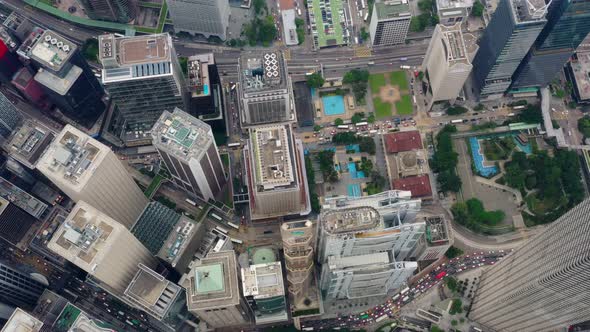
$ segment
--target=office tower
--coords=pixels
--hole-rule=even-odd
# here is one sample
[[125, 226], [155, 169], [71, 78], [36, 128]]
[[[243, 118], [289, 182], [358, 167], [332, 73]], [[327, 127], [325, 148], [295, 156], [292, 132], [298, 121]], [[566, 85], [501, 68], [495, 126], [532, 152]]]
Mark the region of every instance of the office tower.
[[235, 251], [221, 251], [217, 252], [210, 252], [205, 258], [194, 261], [189, 270], [178, 283], [186, 289], [187, 302], [188, 310], [207, 323], [208, 327], [215, 328], [238, 326], [248, 324], [252, 316], [249, 308], [243, 296], [238, 278], [238, 267]]
[[424, 79], [427, 85], [425, 97], [428, 102], [427, 109], [431, 108], [433, 103], [439, 101], [447, 101], [454, 102], [459, 95], [473, 67], [470, 61], [468, 52], [463, 37], [461, 30], [461, 21], [451, 26], [445, 26], [439, 23], [435, 29], [425, 56], [422, 65], [424, 73]]
[[186, 299], [183, 288], [167, 280], [161, 275], [140, 263], [138, 271], [124, 293], [126, 300], [131, 301], [135, 307], [139, 308], [163, 323], [171, 327], [175, 327], [182, 322], [179, 318], [179, 314], [186, 310]]
[[547, 11], [547, 6], [543, 0], [501, 0], [479, 43], [479, 49], [472, 62], [473, 68], [472, 88], [474, 93], [482, 98], [494, 97], [503, 94], [511, 84], [511, 79], [517, 68], [526, 55], [546, 23], [545, 15]]
[[583, 52], [578, 52], [573, 56], [571, 61], [567, 65], [565, 72], [566, 77], [569, 82], [571, 82], [573, 89], [573, 97], [578, 104], [586, 104], [590, 103], [590, 52], [585, 51]]
[[587, 320], [590, 315], [590, 307], [587, 303], [590, 286], [588, 275], [590, 268], [590, 253], [588, 249], [590, 229], [590, 200], [587, 199], [547, 226], [543, 232], [528, 240], [520, 247], [484, 272], [480, 279], [479, 287], [475, 295], [470, 318], [493, 330], [500, 331], [555, 331]]
[[31, 21], [27, 18], [19, 14], [14, 10], [4, 21], [2, 24], [8, 31], [14, 35], [21, 41], [25, 40], [30, 34], [34, 27]]
[[254, 314], [256, 324], [262, 324], [279, 322], [288, 320], [285, 295], [281, 265], [279, 261], [255, 264], [241, 268], [241, 277], [244, 295]]
[[167, 263], [178, 272], [182, 274], [194, 258], [195, 253], [200, 247], [204, 245], [208, 230], [204, 223], [198, 223], [184, 215], [180, 214], [158, 202], [150, 202], [131, 230], [133, 234], [151, 253]]
[[436, 6], [437, 10], [439, 19], [439, 23], [443, 25], [452, 26], [459, 22], [463, 22], [469, 16], [470, 10], [473, 6], [473, 0], [436, 0]]
[[14, 132], [9, 142], [4, 147], [5, 149], [11, 157], [30, 169], [35, 169], [39, 159], [43, 153], [51, 143], [55, 137], [55, 135], [50, 129], [39, 123], [38, 123], [31, 119], [26, 119], [18, 130]]
[[23, 121], [23, 116], [20, 112], [10, 100], [0, 91], [0, 139], [7, 140], [10, 136], [18, 127]]
[[416, 250], [413, 255], [420, 264], [428, 265], [442, 257], [447, 251], [453, 243], [453, 238], [450, 228], [443, 215], [438, 216], [432, 216], [424, 217], [425, 225], [426, 226], [424, 236], [421, 236], [416, 246]]
[[43, 280], [32, 276], [35, 274], [30, 272], [20, 267], [4, 261], [0, 261], [0, 302], [20, 307], [26, 309], [30, 309], [34, 307], [47, 285], [47, 280]]
[[314, 258], [315, 237], [316, 229], [312, 221], [308, 220], [302, 220], [300, 221], [284, 222], [280, 229], [283, 246], [285, 268], [287, 273], [288, 289], [290, 297], [290, 304], [295, 307], [294, 311], [299, 307], [305, 307], [304, 303], [306, 299], [320, 299], [315, 289]]
[[411, 11], [407, 0], [389, 0], [385, 1], [375, 2], [372, 13], [369, 29], [371, 40], [373, 46], [380, 46], [401, 44], [405, 42], [411, 19]]
[[187, 32], [193, 34], [200, 34], [206, 37], [215, 36], [225, 41], [229, 23], [230, 9], [228, 0], [166, 0], [173, 23], [175, 32]]
[[37, 163], [37, 169], [75, 202], [84, 201], [108, 215], [119, 223], [130, 229], [146, 206], [148, 201], [125, 168], [111, 149], [68, 124], [59, 134], [46, 150]]
[[198, 197], [204, 201], [215, 200], [225, 186], [226, 176], [213, 135], [211, 127], [205, 123], [176, 108], [172, 113], [164, 111], [151, 130], [152, 143], [157, 150], [177, 186], [192, 196]]
[[311, 210], [309, 200], [302, 145], [300, 141], [295, 139], [289, 124], [274, 124], [249, 128], [250, 138], [248, 145], [244, 150], [248, 180], [250, 207], [250, 216], [252, 220], [274, 218], [290, 215], [307, 215]]
[[240, 81], [238, 85], [238, 94], [240, 97], [240, 113], [242, 126], [246, 126], [279, 122], [296, 121], [295, 111], [293, 101], [292, 85], [282, 53], [276, 51], [274, 52], [257, 53], [252, 55], [242, 56], [238, 64], [238, 70]]
[[110, 324], [110, 321], [106, 320], [104, 321], [97, 318], [80, 308], [69, 302], [67, 302], [63, 309], [55, 320], [51, 322], [47, 332], [78, 331], [94, 331], [98, 330], [107, 331], [116, 331], [118, 328]]
[[34, 73], [27, 67], [23, 67], [14, 75], [11, 82], [14, 87], [19, 90], [23, 96], [37, 107], [43, 110], [49, 110], [51, 105], [46, 96], [40, 83], [37, 82], [34, 78]]
[[15, 73], [19, 70], [22, 66], [15, 52], [17, 48], [17, 44], [15, 40], [9, 35], [7, 31], [0, 27], [0, 82], [5, 83], [10, 81]]
[[19, 308], [16, 308], [0, 332], [39, 332], [44, 324], [32, 315]]
[[43, 219], [48, 213], [47, 205], [12, 183], [0, 176], [0, 197], [2, 197], [18, 207], [36, 219]]
[[392, 252], [376, 252], [376, 253], [342, 257], [330, 256], [327, 262], [323, 264], [320, 286], [325, 299], [357, 299], [371, 297], [385, 296], [389, 293], [398, 289], [406, 283], [408, 278], [412, 276], [418, 265], [416, 262], [397, 262], [394, 257]]
[[22, 250], [26, 250], [39, 225], [43, 221], [38, 221], [35, 217], [19, 207], [19, 206], [8, 201], [8, 200], [0, 196], [0, 238], [12, 245]]
[[123, 23], [127, 23], [135, 19], [139, 11], [137, 0], [82, 0], [81, 4], [84, 8], [86, 13], [91, 19], [109, 21]]
[[162, 34], [128, 37], [119, 37], [111, 34], [99, 36], [99, 59], [103, 65], [102, 76], [102, 81], [111, 99], [117, 105], [113, 115], [107, 121], [107, 130], [119, 140], [128, 145], [143, 145], [151, 143], [150, 130], [164, 110], [171, 110], [177, 107], [185, 109], [186, 85], [182, 71], [170, 35], [166, 33]]
[[121, 297], [136, 274], [140, 263], [149, 268], [155, 268], [158, 263], [156, 258], [134, 237], [132, 233], [118, 222], [102, 212], [83, 201], [79, 201], [74, 207], [68, 217], [55, 233], [48, 245], [49, 249], [66, 259], [83, 270], [100, 286], [114, 295]]
[[547, 15], [547, 23], [539, 35], [533, 46], [519, 67], [513, 78], [513, 84], [511, 88], [518, 89], [544, 86], [553, 80], [590, 31], [590, 0], [575, 1], [569, 0], [555, 0], [550, 3]]
[[223, 93], [218, 71], [215, 62], [213, 53], [207, 53], [189, 57], [187, 60], [187, 77], [189, 97], [189, 106], [187, 113], [204, 121], [219, 120], [223, 118]]
[[65, 116], [87, 127], [92, 127], [105, 110], [105, 103], [101, 100], [105, 92], [75, 44], [62, 36], [50, 30], [43, 30], [37, 27], [23, 43], [19, 49], [19, 54], [28, 60], [32, 60], [39, 68], [34, 79], [39, 83], [50, 99]]
[[330, 256], [343, 257], [389, 251], [393, 250], [398, 261], [403, 261], [409, 258], [415, 247], [416, 242], [425, 230], [424, 222], [411, 223], [420, 209], [422, 202], [418, 199], [410, 199], [410, 192], [398, 191], [389, 191], [361, 198], [345, 197], [326, 198], [325, 206], [318, 218], [318, 263], [325, 264]]

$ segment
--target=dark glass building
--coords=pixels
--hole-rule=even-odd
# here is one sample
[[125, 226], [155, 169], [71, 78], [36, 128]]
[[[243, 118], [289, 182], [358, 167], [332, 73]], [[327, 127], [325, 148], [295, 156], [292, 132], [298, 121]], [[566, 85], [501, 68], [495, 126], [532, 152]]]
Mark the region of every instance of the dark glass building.
[[81, 2], [87, 15], [93, 19], [125, 23], [129, 22], [135, 18], [139, 10], [137, 0], [82, 0]]
[[537, 39], [533, 47], [529, 52], [517, 70], [513, 78], [513, 88], [539, 87], [548, 84], [558, 73], [590, 31], [590, 0], [552, 0], [547, 16], [547, 23]]
[[547, 6], [543, 0], [500, 0], [497, 8], [481, 39], [478, 51], [473, 61], [473, 74], [472, 87], [476, 95], [483, 97], [503, 94], [511, 84], [513, 75], [537, 38], [546, 23], [545, 15], [547, 11]]
[[5, 83], [11, 81], [12, 77], [22, 66], [18, 59], [17, 55], [13, 51], [16, 44], [14, 42], [10, 37], [5, 31], [0, 31], [0, 81]]

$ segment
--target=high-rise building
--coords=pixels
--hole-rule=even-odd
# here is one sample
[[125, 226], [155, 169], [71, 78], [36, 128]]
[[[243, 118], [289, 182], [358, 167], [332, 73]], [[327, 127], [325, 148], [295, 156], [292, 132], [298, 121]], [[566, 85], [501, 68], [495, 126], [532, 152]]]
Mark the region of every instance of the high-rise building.
[[436, 0], [436, 6], [437, 10], [439, 19], [439, 23], [443, 25], [452, 26], [459, 22], [463, 22], [469, 15], [470, 10], [473, 6], [473, 0]]
[[195, 261], [191, 264], [190, 269], [181, 279], [179, 284], [186, 289], [187, 302], [188, 310], [207, 323], [209, 327], [216, 328], [246, 325], [252, 320], [252, 314], [242, 294], [241, 285], [238, 279], [238, 267], [235, 251], [220, 251], [218, 252], [210, 252], [205, 258]]
[[416, 251], [413, 255], [421, 265], [426, 265], [441, 258], [447, 251], [453, 243], [453, 238], [450, 228], [443, 215], [438, 216], [433, 216], [423, 217], [426, 224], [425, 235], [421, 237], [417, 244]]
[[198, 197], [206, 201], [215, 200], [225, 186], [226, 176], [213, 135], [211, 128], [212, 127], [177, 108], [171, 113], [165, 110], [151, 130], [152, 142], [170, 173], [176, 185], [190, 195]]
[[0, 262], [0, 302], [6, 303], [27, 309], [32, 309], [43, 292], [47, 285], [47, 280], [43, 280], [43, 284], [38, 278], [33, 278], [33, 273], [26, 271], [22, 268], [7, 262]]
[[547, 23], [539, 35], [533, 46], [519, 67], [513, 78], [512, 89], [520, 89], [530, 87], [539, 87], [544, 86], [553, 80], [590, 31], [590, 0], [573, 1], [569, 0], [555, 0], [550, 3], [547, 15]]
[[249, 144], [244, 150], [248, 180], [250, 207], [250, 215], [252, 220], [274, 218], [289, 215], [307, 215], [311, 210], [301, 141], [296, 139], [289, 124], [270, 124], [250, 128], [250, 139]]
[[287, 273], [288, 289], [290, 297], [290, 303], [296, 308], [303, 304], [306, 299], [315, 298], [309, 294], [314, 292], [315, 281], [314, 266], [314, 257], [315, 237], [316, 229], [312, 221], [308, 220], [302, 220], [300, 221], [284, 222], [281, 226], [281, 235], [283, 246], [285, 268]]
[[23, 116], [19, 110], [15, 106], [1, 91], [0, 93], [0, 139], [7, 140], [11, 135], [19, 126], [23, 120]]
[[0, 27], [0, 82], [7, 83], [5, 82], [10, 82], [13, 76], [22, 66], [15, 52], [17, 48], [17, 43], [7, 31]]
[[590, 251], [588, 247], [590, 232], [590, 200], [587, 199], [550, 224], [539, 234], [528, 240], [520, 247], [484, 272], [480, 279], [480, 283], [476, 292], [469, 317], [494, 331], [514, 331], [525, 332], [554, 331], [566, 328], [571, 325], [585, 321], [590, 317], [590, 307], [587, 303], [590, 286]]
[[424, 73], [424, 79], [427, 85], [425, 97], [428, 102], [427, 109], [431, 108], [434, 102], [447, 100], [453, 102], [459, 95], [473, 67], [470, 61], [468, 51], [465, 44], [461, 30], [461, 21], [451, 26], [447, 26], [440, 24], [437, 25], [434, 31], [422, 65]]
[[544, 0], [501, 0], [479, 43], [479, 49], [472, 62], [473, 68], [472, 88], [474, 93], [482, 98], [488, 98], [502, 95], [512, 83], [512, 77], [516, 70], [543, 28], [546, 22], [545, 15], [547, 11], [547, 5]]
[[12, 85], [20, 91], [22, 95], [37, 107], [44, 110], [48, 110], [51, 106], [50, 102], [49, 102], [41, 84], [34, 79], [34, 73], [27, 67], [23, 67], [14, 75], [12, 81]]
[[287, 66], [282, 54], [276, 50], [275, 52], [258, 53], [241, 57], [238, 66], [238, 70], [240, 81], [238, 85], [238, 90], [240, 98], [240, 111], [242, 127], [269, 123], [286, 122], [292, 122], [296, 121], [291, 80], [288, 74]]
[[151, 143], [150, 130], [164, 110], [173, 110], [176, 106], [186, 110], [186, 83], [170, 35], [166, 33], [152, 35], [128, 37], [118, 37], [112, 34], [99, 36], [99, 59], [103, 65], [102, 76], [102, 81], [109, 96], [116, 106], [114, 112], [107, 120], [107, 130], [120, 141], [128, 145], [139, 145]]
[[74, 127], [67, 125], [49, 146], [39, 160], [36, 168], [75, 202], [84, 201], [108, 215], [121, 224], [130, 229], [140, 215], [147, 204], [148, 200], [136, 184], [120, 161], [111, 149]]
[[418, 265], [416, 262], [396, 262], [393, 252], [389, 252], [378, 252], [369, 254], [341, 257], [330, 256], [327, 262], [323, 264], [320, 286], [325, 299], [357, 299], [361, 298], [385, 296], [398, 289], [406, 283], [408, 278], [412, 276]]
[[421, 206], [421, 200], [410, 198], [410, 192], [404, 191], [388, 191], [382, 193], [361, 198], [343, 197], [327, 198], [323, 209], [318, 219], [318, 263], [325, 264], [330, 256], [341, 257], [369, 254], [379, 252], [394, 251], [396, 261], [404, 261], [410, 258], [418, 240], [425, 231], [425, 222], [418, 222], [412, 223]]
[[115, 296], [122, 297], [125, 291], [138, 272], [140, 263], [153, 270], [158, 263], [156, 258], [134, 237], [132, 233], [118, 222], [102, 212], [83, 201], [79, 201], [72, 210], [68, 217], [55, 233], [48, 244], [48, 248], [88, 273], [89, 277], [100, 286]]
[[81, 3], [84, 8], [85, 12], [91, 19], [126, 23], [134, 20], [139, 11], [137, 0], [82, 0]]
[[282, 272], [281, 263], [277, 261], [267, 263], [253, 264], [248, 267], [241, 268], [241, 277], [244, 295], [254, 314], [256, 324], [274, 323], [287, 320], [288, 318]]
[[30, 169], [35, 169], [37, 162], [43, 153], [51, 143], [55, 137], [55, 135], [50, 129], [39, 123], [38, 123], [31, 119], [26, 119], [18, 130], [14, 132], [11, 139], [4, 147], [11, 157]]
[[586, 51], [581, 52], [577, 52], [568, 63], [565, 72], [567, 79], [572, 85], [572, 95], [578, 104], [586, 104], [590, 103], [590, 52]]
[[12, 314], [0, 332], [39, 332], [44, 324], [36, 318], [34, 316], [19, 308], [17, 308]]
[[50, 30], [43, 30], [37, 27], [22, 44], [18, 52], [23, 58], [32, 60], [39, 68], [34, 78], [41, 86], [50, 99], [65, 116], [87, 127], [91, 127], [104, 112], [105, 106], [103, 99], [104, 91], [97, 79], [75, 44], [62, 36]]
[[187, 32], [193, 34], [200, 34], [206, 37], [215, 36], [225, 41], [229, 24], [230, 8], [228, 0], [166, 0], [173, 23], [175, 32]]
[[223, 118], [223, 93], [218, 71], [215, 62], [213, 53], [208, 53], [191, 56], [187, 60], [187, 78], [189, 97], [189, 107], [186, 112], [203, 121], [208, 121], [219, 120]]
[[409, 29], [411, 18], [411, 14], [410, 7], [407, 0], [388, 0], [386, 1], [379, 1], [375, 2], [369, 27], [372, 45], [376, 46], [393, 45], [404, 43]]

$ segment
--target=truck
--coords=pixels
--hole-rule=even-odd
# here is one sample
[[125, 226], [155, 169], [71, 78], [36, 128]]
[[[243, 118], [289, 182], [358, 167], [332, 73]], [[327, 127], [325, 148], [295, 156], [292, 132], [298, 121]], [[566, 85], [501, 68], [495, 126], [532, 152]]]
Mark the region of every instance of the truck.
[[402, 65], [401, 64], [400, 69], [411, 69], [411, 67], [407, 65]]

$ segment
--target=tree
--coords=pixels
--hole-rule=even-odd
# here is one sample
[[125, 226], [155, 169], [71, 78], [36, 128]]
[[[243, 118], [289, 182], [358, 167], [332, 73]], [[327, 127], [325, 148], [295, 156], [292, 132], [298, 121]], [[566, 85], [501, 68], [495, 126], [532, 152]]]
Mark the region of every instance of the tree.
[[314, 125], [313, 129], [315, 132], [319, 132], [322, 128], [322, 126], [315, 124], [317, 125]]
[[430, 332], [446, 332], [443, 329], [435, 325], [432, 325], [430, 329]]
[[587, 116], [580, 118], [578, 121], [578, 129], [586, 138], [590, 137], [590, 117], [585, 117]]
[[371, 124], [375, 122], [375, 116], [373, 113], [369, 115], [367, 119], [367, 122]]
[[298, 37], [298, 44], [302, 44], [304, 42], [305, 38], [305, 22], [304, 20], [300, 18], [296, 18], [295, 21], [297, 37]]
[[334, 152], [330, 150], [324, 150], [317, 153], [317, 158], [320, 165], [320, 169], [325, 180], [332, 182], [338, 182], [338, 175], [334, 167], [334, 162], [333, 160], [334, 156]]
[[456, 278], [448, 276], [444, 278], [445, 283], [449, 289], [450, 290], [453, 292], [456, 292], [459, 286]]
[[419, 0], [418, 3], [418, 7], [422, 13], [431, 13], [433, 8], [433, 1], [431, 0]]
[[98, 51], [99, 49], [98, 44], [98, 40], [93, 38], [88, 38], [84, 43], [82, 47], [82, 53], [84, 57], [87, 61], [94, 62], [98, 61]]
[[445, 171], [438, 174], [437, 180], [442, 191], [446, 192], [450, 191], [454, 192], [458, 192], [461, 188], [462, 182], [460, 177], [453, 172], [449, 171]]
[[461, 314], [463, 312], [462, 305], [462, 301], [459, 299], [454, 299], [452, 302], [451, 307], [449, 311], [449, 314], [453, 315], [457, 314]]
[[476, 0], [473, 5], [471, 13], [471, 16], [478, 17], [482, 17], [483, 15], [484, 7], [482, 3], [478, 0]]
[[344, 121], [340, 118], [336, 118], [334, 122], [335, 127], [336, 126], [339, 126], [344, 124]]
[[267, 11], [267, 7], [266, 2], [265, 0], [253, 0], [253, 4], [252, 4], [254, 8], [255, 14], [258, 15], [262, 14], [263, 10], [266, 11]]
[[449, 115], [458, 115], [466, 113], [468, 111], [465, 107], [459, 106], [455, 106], [447, 108], [446, 113]]
[[543, 118], [542, 113], [540, 106], [536, 105], [527, 105], [527, 106], [519, 115], [519, 119], [523, 122], [536, 124], [537, 123], [541, 123], [543, 122]]
[[355, 124], [362, 121], [362, 117], [361, 116], [359, 113], [355, 113], [351, 118], [351, 121], [354, 125]]
[[307, 76], [307, 85], [311, 88], [319, 88], [323, 86], [325, 82], [325, 80], [319, 72], [315, 72], [312, 74]]
[[360, 151], [363, 152], [369, 153], [370, 155], [374, 155], [376, 152], [376, 145], [374, 140], [370, 137], [362, 137], [360, 138], [359, 147]]
[[358, 82], [368, 82], [369, 78], [369, 74], [368, 70], [364, 70], [354, 69], [345, 74], [343, 78], [343, 84], [352, 84]]
[[451, 245], [445, 254], [445, 256], [449, 259], [451, 259], [462, 255], [463, 253], [463, 251], [456, 247], [452, 246]]
[[452, 321], [451, 319], [451, 324], [452, 326], [456, 326], [458, 323], [458, 321], [453, 319]]
[[368, 32], [367, 32], [365, 27], [362, 27], [360, 32], [360, 36], [362, 40], [368, 40], [370, 36]]
[[421, 80], [425, 79], [424, 78], [424, 73], [423, 71], [419, 71], [418, 75], [418, 79]]

